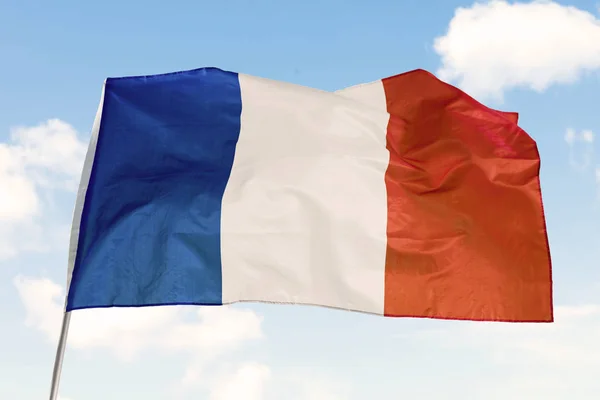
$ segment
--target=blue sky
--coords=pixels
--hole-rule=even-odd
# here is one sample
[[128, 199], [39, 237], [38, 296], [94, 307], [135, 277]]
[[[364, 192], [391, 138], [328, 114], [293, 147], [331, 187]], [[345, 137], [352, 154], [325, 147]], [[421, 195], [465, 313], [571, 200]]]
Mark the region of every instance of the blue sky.
[[210, 66], [332, 90], [419, 68], [429, 69], [492, 107], [521, 113], [520, 125], [536, 139], [542, 156], [542, 185], [554, 268], [556, 321], [553, 325], [514, 325], [382, 318], [308, 307], [243, 305], [218, 309], [172, 308], [79, 311], [74, 314], [61, 385], [61, 400], [158, 399], [337, 400], [419, 398], [469, 399], [592, 399], [600, 392], [600, 231], [600, 162], [595, 152], [600, 123], [600, 11], [595, 1], [515, 3], [442, 1], [313, 1], [291, 2], [259, 0], [198, 1], [58, 2], [0, 0], [0, 393], [0, 399], [30, 400], [47, 397], [64, 293], [69, 226], [81, 165], [105, 77], [148, 74]]

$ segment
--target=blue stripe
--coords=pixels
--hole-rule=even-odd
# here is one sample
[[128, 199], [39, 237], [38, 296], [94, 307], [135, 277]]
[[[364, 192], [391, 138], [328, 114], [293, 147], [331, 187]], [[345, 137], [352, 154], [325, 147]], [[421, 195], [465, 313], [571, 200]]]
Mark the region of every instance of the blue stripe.
[[223, 195], [231, 170], [240, 129], [241, 93], [237, 74], [210, 68], [155, 76], [109, 79], [106, 83], [103, 110], [95, 157], [83, 210], [77, 253], [66, 310], [118, 306], [141, 306], [183, 304], [217, 305], [222, 303], [222, 285], [220, 239], [221, 204]]

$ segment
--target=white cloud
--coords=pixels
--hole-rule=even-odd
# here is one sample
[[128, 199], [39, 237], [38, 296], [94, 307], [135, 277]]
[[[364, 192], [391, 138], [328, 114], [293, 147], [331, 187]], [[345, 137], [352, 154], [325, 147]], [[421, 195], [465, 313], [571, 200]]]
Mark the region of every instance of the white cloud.
[[10, 148], [17, 159], [16, 166], [25, 172], [36, 183], [42, 186], [60, 186], [67, 187], [72, 190], [76, 188], [86, 150], [85, 144], [79, 140], [77, 132], [71, 125], [58, 119], [52, 119], [33, 127], [16, 127], [11, 130], [11, 137], [14, 144]]
[[[477, 367], [464, 367], [475, 357], [482, 373], [473, 380], [469, 377], [460, 377], [465, 383], [471, 385], [469, 390], [470, 398], [503, 399], [582, 399], [593, 398], [600, 388], [596, 370], [600, 372], [600, 347], [597, 342], [600, 337], [600, 304], [555, 307], [555, 322], [550, 324], [538, 324], [469, 322], [447, 324], [445, 320], [435, 324], [441, 329], [432, 329], [414, 336], [415, 347], [433, 347], [436, 354], [445, 354], [444, 358], [465, 356], [468, 360], [456, 365], [462, 372], [477, 373]], [[456, 393], [446, 398], [463, 398]]]
[[[600, 370], [600, 347], [597, 343], [600, 333], [600, 305], [591, 304], [578, 306], [556, 307], [555, 312], [556, 322], [551, 324], [533, 324], [431, 321], [430, 325], [442, 328], [414, 331], [401, 339], [415, 341], [407, 347], [415, 347], [420, 358], [435, 360], [439, 357], [452, 359], [466, 357], [462, 362], [455, 361], [458, 372], [454, 372], [449, 375], [469, 386], [470, 398], [513, 399], [587, 398], [599, 388], [595, 371]], [[212, 395], [211, 400], [223, 400], [231, 398], [246, 398], [254, 400], [277, 400], [283, 398], [291, 400], [348, 400], [354, 397], [351, 383], [337, 381], [331, 376], [319, 375], [316, 371], [299, 368], [273, 368], [257, 363], [246, 363], [215, 373], [213, 364], [196, 377], [204, 388]], [[465, 392], [447, 382], [452, 379], [447, 376], [438, 388], [423, 388], [419, 373], [406, 371], [396, 384], [387, 387], [390, 399], [405, 395], [422, 396], [424, 392], [439, 396], [441, 389], [447, 398], [464, 398]], [[468, 366], [474, 357], [481, 360], [479, 367]], [[478, 367], [486, 372], [478, 375]], [[421, 361], [417, 368], [426, 368]]]
[[569, 145], [572, 145], [576, 139], [577, 138], [577, 134], [576, 133], [573, 129], [570, 128], [566, 130], [564, 138], [566, 143]]
[[[201, 354], [203, 358], [215, 357], [225, 352], [234, 350], [247, 341], [262, 338], [262, 318], [250, 310], [239, 309], [232, 307], [174, 307], [122, 308], [79, 310], [72, 313], [68, 342], [68, 347], [76, 349], [95, 349], [108, 350], [124, 361], [129, 361], [145, 350], [169, 353], [180, 352], [187, 354]], [[41, 279], [18, 276], [13, 280], [25, 309], [26, 325], [41, 331], [51, 343], [55, 344], [58, 338], [63, 309], [64, 291], [62, 287], [48, 279]]]
[[[494, 388], [494, 399], [518, 398], [523, 399], [538, 399], [591, 398], [600, 388], [596, 371], [600, 371], [600, 347], [597, 342], [600, 335], [600, 305], [584, 305], [575, 307], [557, 307], [556, 312], [556, 322], [552, 324], [517, 326], [472, 326], [466, 340], [472, 340], [470, 345], [490, 354], [495, 363], [511, 371], [509, 378], [504, 383], [493, 383], [486, 389]], [[489, 376], [488, 380], [493, 382], [493, 378]]]
[[[351, 398], [350, 386], [346, 383], [342, 383], [328, 377], [305, 371], [297, 371], [296, 373], [285, 376], [281, 379], [280, 394], [277, 398], [285, 398], [293, 400], [346, 400]], [[295, 393], [295, 397], [289, 395], [289, 393]]]
[[498, 362], [517, 364], [526, 360], [532, 360], [542, 361], [546, 366], [563, 367], [570, 365], [577, 365], [581, 367], [585, 365], [600, 367], [600, 347], [597, 342], [600, 335], [600, 305], [583, 305], [568, 307], [557, 307], [555, 311], [556, 322], [552, 324], [527, 324], [522, 326], [505, 324], [470, 324], [468, 331], [471, 345], [488, 347]]
[[265, 387], [271, 376], [271, 371], [268, 366], [258, 363], [245, 363], [238, 368], [235, 372], [228, 376], [225, 376], [217, 380], [210, 393], [209, 400], [236, 400], [240, 399], [251, 400], [263, 400], [265, 395]]
[[565, 131], [564, 139], [569, 148], [569, 162], [572, 168], [581, 171], [587, 170], [592, 165], [594, 154], [594, 150], [593, 146], [594, 142], [594, 133], [590, 130], [584, 130], [579, 133], [570, 128]]
[[474, 96], [482, 98], [488, 96], [501, 99], [504, 91], [514, 87], [525, 87], [541, 92], [553, 84], [575, 82], [584, 72], [600, 69], [600, 20], [590, 13], [571, 6], [565, 6], [549, 1], [537, 1], [526, 3], [513, 3], [497, 0], [484, 3], [476, 3], [469, 7], [461, 7], [456, 10], [445, 35], [435, 39], [434, 49], [441, 57], [442, 65], [438, 72], [441, 79], [455, 83]]
[[[570, 128], [565, 131], [564, 139], [568, 147], [569, 155], [569, 165], [575, 170], [581, 172], [589, 172], [593, 163], [594, 163], [595, 153], [594, 148], [595, 136], [594, 132], [588, 129], [577, 132], [573, 129]], [[600, 167], [597, 164], [593, 172], [597, 191], [597, 195], [600, 199]]]
[[[78, 138], [78, 134], [72, 126], [58, 119], [53, 119], [32, 127], [16, 127], [11, 130], [9, 143], [0, 143], [0, 260], [15, 256], [21, 251], [46, 249], [48, 244], [44, 236], [50, 233], [46, 223], [53, 218], [48, 211], [48, 206], [43, 197], [53, 190], [75, 190], [86, 150], [85, 144]], [[55, 227], [50, 231], [55, 231]]]
[[525, 367], [532, 365], [543, 365], [548, 369], [552, 368], [567, 369], [574, 365], [581, 367], [600, 367], [600, 347], [597, 342], [600, 335], [600, 305], [594, 304], [555, 307], [555, 322], [550, 324], [524, 323], [503, 323], [469, 322], [454, 324], [449, 328], [433, 329], [419, 333], [419, 341], [437, 341], [445, 347], [467, 348], [488, 353], [496, 363]]
[[589, 143], [593, 143], [594, 139], [594, 135], [592, 131], [590, 130], [585, 130], [581, 132], [581, 136], [583, 141]]
[[317, 374], [313, 371], [298, 369], [293, 370], [285, 369], [272, 370], [269, 366], [256, 362], [245, 362], [216, 371], [212, 368], [205, 368], [196, 375], [194, 383], [198, 386], [205, 388], [209, 394], [208, 399], [213, 400], [232, 400], [236, 399], [261, 400], [278, 400], [283, 398], [290, 400], [345, 400], [350, 398], [349, 385], [342, 385], [328, 377]]

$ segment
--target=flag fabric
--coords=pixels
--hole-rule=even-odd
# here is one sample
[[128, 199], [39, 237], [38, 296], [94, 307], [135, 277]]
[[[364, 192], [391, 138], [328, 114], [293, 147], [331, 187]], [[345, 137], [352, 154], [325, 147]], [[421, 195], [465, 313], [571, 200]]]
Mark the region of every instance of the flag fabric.
[[427, 72], [420, 69], [336, 92], [331, 92], [210, 68], [168, 74], [107, 79], [94, 127], [75, 208], [70, 251], [67, 310], [117, 306], [126, 307], [181, 304], [220, 305], [244, 301], [315, 305], [389, 316], [524, 322], [549, 322], [553, 320], [551, 265], [539, 180], [540, 160], [535, 141], [517, 125], [517, 114], [492, 110]]

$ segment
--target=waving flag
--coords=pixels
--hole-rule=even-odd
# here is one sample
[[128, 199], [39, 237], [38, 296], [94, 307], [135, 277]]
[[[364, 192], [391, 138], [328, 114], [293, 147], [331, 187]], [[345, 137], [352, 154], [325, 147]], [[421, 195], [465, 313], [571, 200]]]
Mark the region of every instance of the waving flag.
[[535, 142], [517, 124], [517, 115], [491, 110], [425, 71], [418, 70], [333, 93], [246, 75], [209, 68], [170, 74], [106, 80], [79, 191], [72, 233], [67, 310], [102, 307], [129, 307], [178, 304], [217, 305], [246, 301], [317, 305], [390, 316], [506, 321], [553, 321], [551, 267], [539, 181], [540, 160]]

